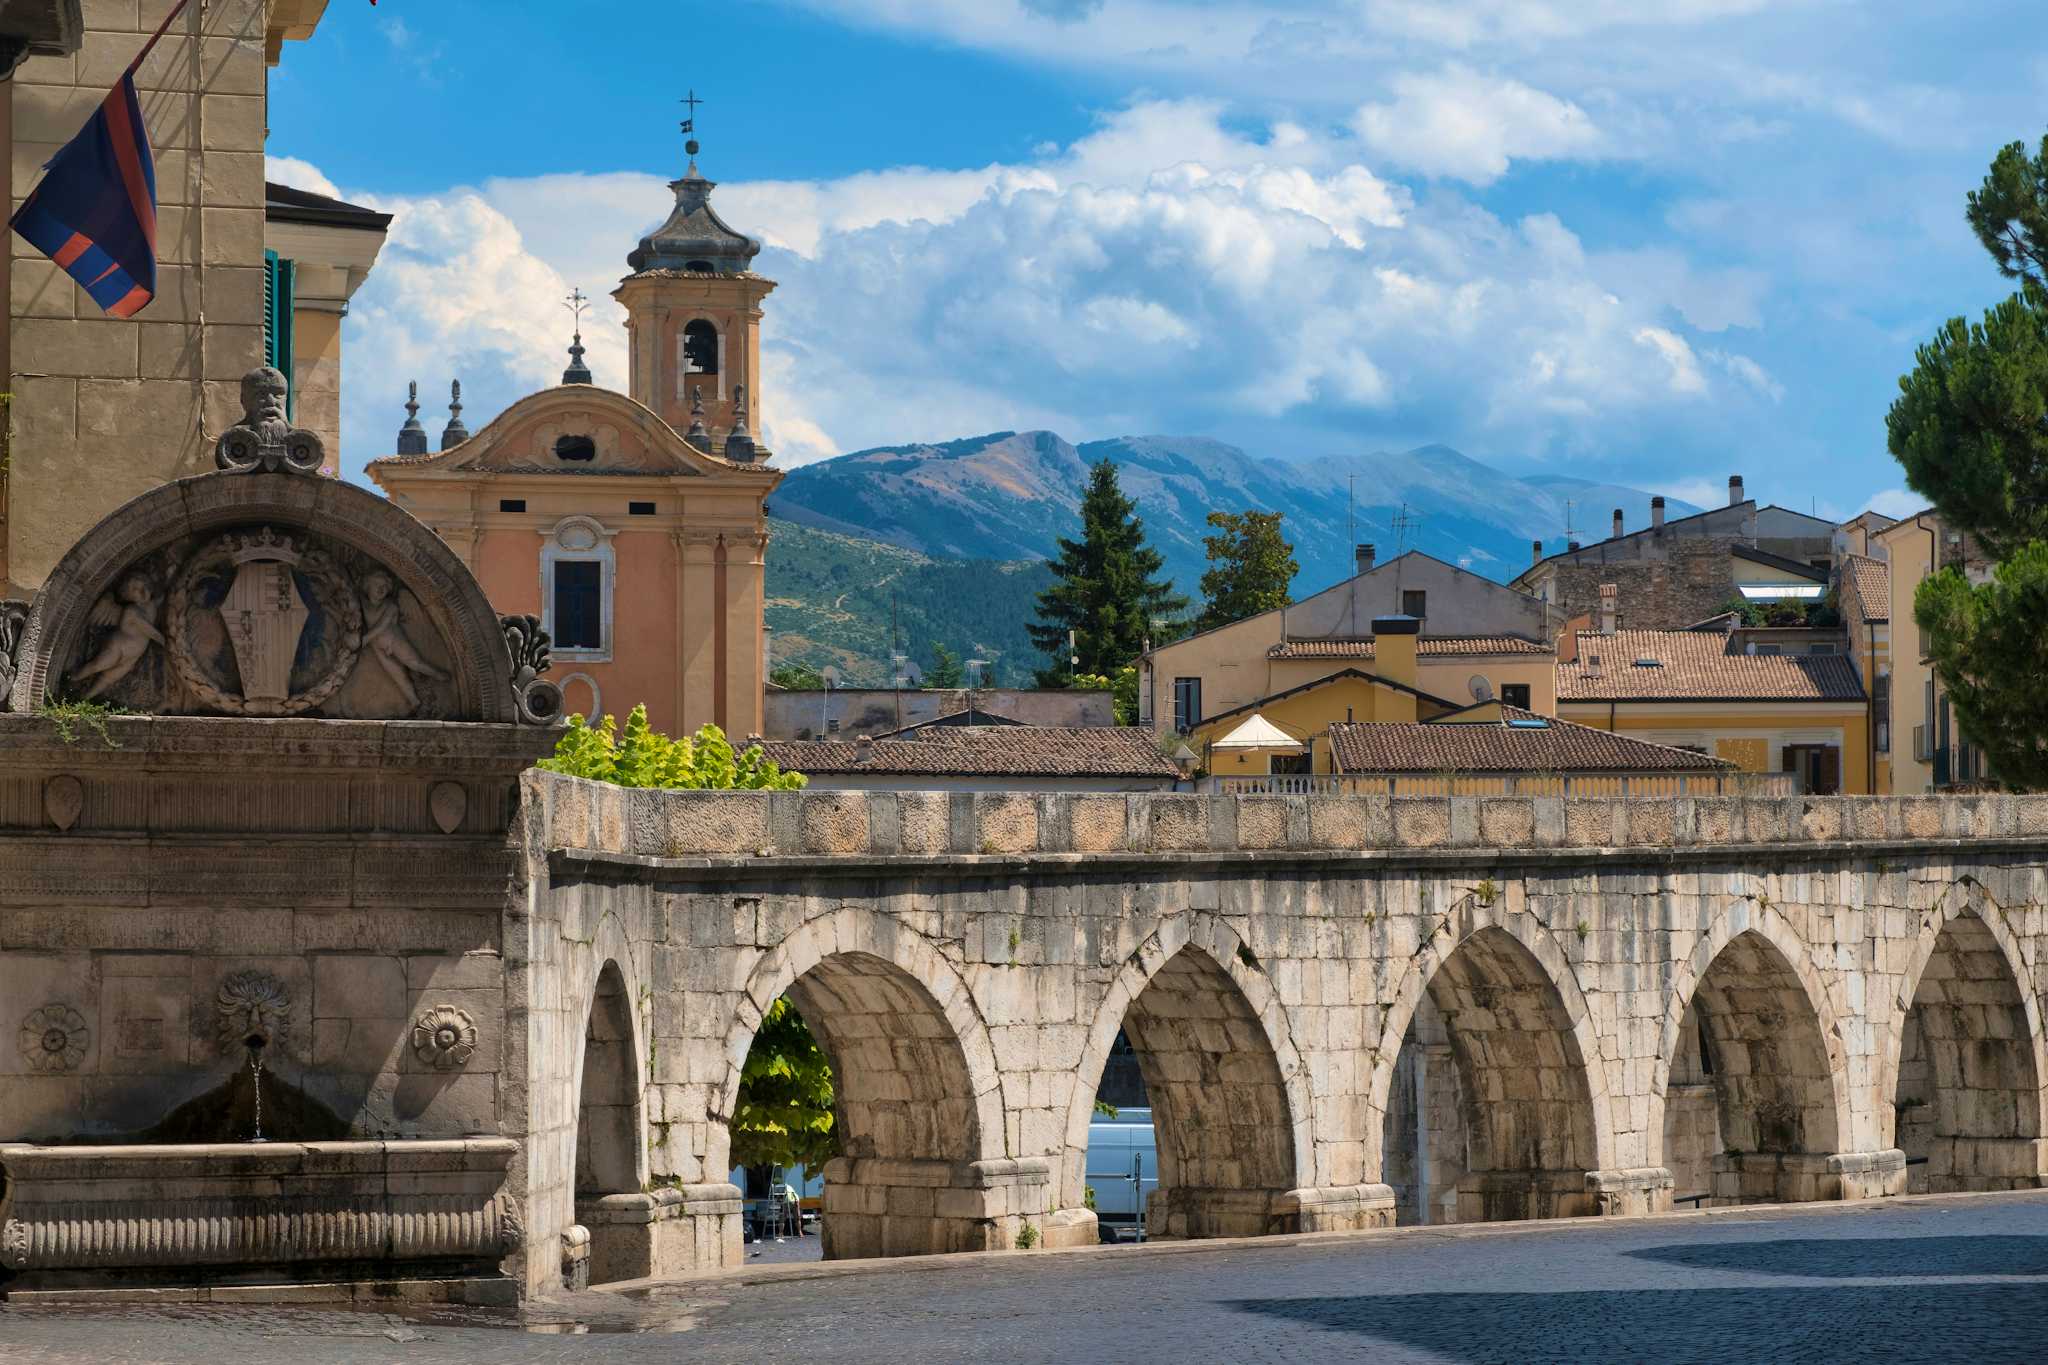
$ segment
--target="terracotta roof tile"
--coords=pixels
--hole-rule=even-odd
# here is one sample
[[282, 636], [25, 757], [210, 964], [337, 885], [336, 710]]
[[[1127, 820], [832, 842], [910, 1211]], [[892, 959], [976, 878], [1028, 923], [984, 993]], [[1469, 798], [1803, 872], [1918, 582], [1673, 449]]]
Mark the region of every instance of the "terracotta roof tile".
[[[1577, 636], [1577, 659], [1556, 665], [1557, 695], [1559, 702], [1596, 700], [1861, 701], [1865, 697], [1853, 662], [1845, 655], [1753, 655], [1740, 652], [1731, 637], [1712, 631], [1658, 630], [1621, 630], [1609, 635], [1588, 631]], [[1596, 672], [1591, 661], [1595, 655], [1602, 661]]]
[[767, 757], [785, 769], [816, 775], [874, 774], [900, 776], [1017, 777], [1139, 777], [1169, 779], [1179, 777], [1178, 768], [1158, 751], [1156, 732], [1144, 727], [1043, 727], [1015, 725], [998, 727], [932, 726], [913, 739], [872, 740], [863, 759], [858, 743], [848, 740], [769, 741], [763, 744]]
[[[1543, 655], [1553, 652], [1548, 646], [1519, 637], [1505, 636], [1438, 637], [1425, 636], [1418, 638], [1419, 657], [1476, 656], [1512, 654]], [[1375, 657], [1375, 640], [1371, 637], [1287, 640], [1270, 647], [1267, 656], [1273, 659], [1371, 659]]]
[[1857, 597], [1865, 620], [1885, 621], [1889, 619], [1890, 595], [1889, 565], [1884, 561], [1862, 556], [1849, 556], [1844, 562], [1844, 578]]
[[1396, 772], [1650, 772], [1723, 771], [1735, 766], [1714, 757], [1503, 706], [1501, 722], [1462, 722], [1447, 720], [1419, 723], [1333, 723], [1328, 733], [1340, 771], [1350, 775]]

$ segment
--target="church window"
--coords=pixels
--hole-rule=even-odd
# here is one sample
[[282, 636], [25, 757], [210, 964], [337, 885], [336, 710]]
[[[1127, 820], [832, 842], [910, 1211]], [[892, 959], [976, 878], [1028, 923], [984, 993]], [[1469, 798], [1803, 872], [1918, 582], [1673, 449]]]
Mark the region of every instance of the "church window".
[[595, 561], [562, 561], [554, 565], [554, 628], [550, 637], [554, 646], [563, 649], [598, 649], [602, 643], [601, 612], [601, 564]]
[[540, 558], [541, 623], [557, 656], [564, 661], [607, 661], [613, 657], [615, 570], [611, 531], [595, 519], [579, 515], [566, 518], [544, 532]]
[[699, 260], [686, 262], [685, 269], [692, 272], [711, 274], [716, 272], [715, 267], [711, 262]]
[[655, 502], [651, 501], [629, 501], [629, 515], [644, 516], [656, 515], [657, 509]]
[[586, 462], [594, 460], [596, 455], [596, 447], [593, 439], [585, 435], [564, 435], [557, 440], [554, 447], [556, 457], [563, 461]]
[[719, 336], [710, 322], [699, 319], [687, 323], [681, 338], [685, 373], [713, 375], [719, 373]]
[[499, 512], [504, 513], [524, 513], [527, 509], [525, 499], [515, 499], [507, 498], [499, 500]]

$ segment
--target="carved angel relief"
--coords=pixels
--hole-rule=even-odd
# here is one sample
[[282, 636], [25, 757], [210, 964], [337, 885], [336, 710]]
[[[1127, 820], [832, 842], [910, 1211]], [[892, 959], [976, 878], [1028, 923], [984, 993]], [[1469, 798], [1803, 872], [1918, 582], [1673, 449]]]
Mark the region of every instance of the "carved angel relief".
[[131, 572], [122, 579], [116, 591], [101, 599], [90, 612], [89, 625], [104, 633], [98, 648], [83, 665], [71, 673], [73, 686], [85, 685], [84, 699], [102, 698], [130, 675], [152, 647], [166, 644], [156, 624], [159, 607], [155, 586], [144, 572]]

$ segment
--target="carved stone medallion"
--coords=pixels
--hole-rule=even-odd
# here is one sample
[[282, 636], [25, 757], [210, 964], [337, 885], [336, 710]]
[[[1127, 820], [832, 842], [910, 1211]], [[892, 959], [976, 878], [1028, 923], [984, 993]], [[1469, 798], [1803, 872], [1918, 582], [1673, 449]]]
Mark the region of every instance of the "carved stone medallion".
[[90, 1035], [87, 1022], [77, 1011], [65, 1005], [52, 1003], [30, 1012], [21, 1025], [18, 1037], [18, 1046], [22, 1056], [32, 1070], [43, 1072], [73, 1071], [85, 1058]]
[[436, 825], [443, 833], [452, 834], [460, 827], [468, 804], [467, 790], [459, 783], [448, 780], [434, 784], [429, 793], [429, 811]]
[[171, 669], [185, 689], [204, 706], [232, 715], [271, 716], [304, 714], [317, 708], [345, 684], [361, 650], [363, 611], [355, 586], [327, 551], [265, 528], [221, 536], [187, 559], [170, 596], [167, 623]]
[[413, 1049], [421, 1061], [439, 1070], [451, 1070], [461, 1067], [473, 1056], [477, 1043], [477, 1029], [470, 1015], [461, 1009], [448, 1006], [439, 1006], [419, 1014], [413, 1027], [411, 1038]]
[[84, 796], [82, 784], [77, 777], [67, 774], [57, 774], [44, 783], [44, 811], [52, 825], [60, 831], [69, 831], [81, 816]]

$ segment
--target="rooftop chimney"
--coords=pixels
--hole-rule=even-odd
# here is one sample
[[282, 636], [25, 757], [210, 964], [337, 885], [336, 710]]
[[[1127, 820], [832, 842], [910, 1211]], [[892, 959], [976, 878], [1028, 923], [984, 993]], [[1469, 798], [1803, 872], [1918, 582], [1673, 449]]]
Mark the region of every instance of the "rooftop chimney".
[[1355, 572], [1360, 575], [1370, 572], [1374, 567], [1376, 556], [1376, 545], [1369, 543], [1355, 545], [1354, 555], [1355, 559]]
[[1624, 535], [1624, 515], [1622, 507], [1613, 509], [1612, 518], [1612, 537], [1618, 539]]
[[1618, 584], [1607, 583], [1599, 586], [1599, 632], [1604, 635], [1611, 635], [1616, 632], [1618, 611]]
[[1577, 540], [1571, 540], [1567, 542], [1567, 552], [1575, 552], [1581, 549], [1581, 542]]
[[867, 763], [873, 760], [873, 742], [872, 737], [866, 734], [856, 736], [855, 745], [855, 763]]
[[1532, 540], [1532, 565], [1539, 563], [1545, 558], [1543, 547], [1543, 543], [1540, 539]]
[[1746, 501], [1743, 477], [1737, 474], [1730, 476], [1728, 481], [1729, 491], [1729, 505], [1733, 506]]
[[1399, 615], [1376, 618], [1372, 621], [1375, 662], [1373, 671], [1394, 682], [1413, 688], [1417, 686], [1417, 653], [1421, 621], [1414, 617]]
[[1651, 498], [1650, 507], [1651, 524], [1653, 529], [1661, 528], [1665, 525], [1666, 507], [1666, 501], [1663, 495], [1656, 495]]

